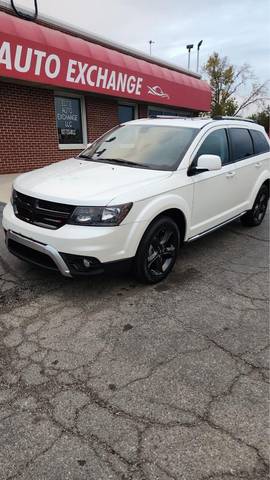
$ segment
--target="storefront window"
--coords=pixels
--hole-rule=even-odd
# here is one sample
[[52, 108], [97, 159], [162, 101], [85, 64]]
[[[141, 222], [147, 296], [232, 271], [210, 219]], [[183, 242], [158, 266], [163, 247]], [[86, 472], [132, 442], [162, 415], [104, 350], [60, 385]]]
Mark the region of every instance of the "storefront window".
[[171, 116], [169, 115], [176, 116], [192, 117], [195, 115], [194, 112], [186, 110], [182, 110], [178, 109], [179, 110], [174, 109], [170, 109], [165, 107], [164, 108], [160, 107], [149, 106], [148, 109], [148, 116], [163, 116], [161, 115], [167, 116]]
[[55, 96], [55, 105], [56, 117], [57, 129], [58, 133], [59, 145], [82, 144], [84, 143], [83, 134], [82, 123], [81, 100], [80, 98], [75, 98], [63, 96]]
[[135, 118], [135, 106], [126, 104], [119, 104], [118, 107], [118, 113], [119, 123], [122, 123], [136, 119]]

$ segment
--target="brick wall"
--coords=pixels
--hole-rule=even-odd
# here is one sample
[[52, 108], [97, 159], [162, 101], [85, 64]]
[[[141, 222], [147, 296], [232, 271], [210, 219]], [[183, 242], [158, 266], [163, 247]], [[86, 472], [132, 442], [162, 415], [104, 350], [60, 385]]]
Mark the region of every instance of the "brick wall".
[[119, 123], [118, 116], [118, 108], [117, 101], [100, 97], [86, 96], [85, 99], [86, 110], [87, 124], [87, 135], [90, 142], [91, 142], [110, 129]]
[[148, 116], [148, 105], [144, 104], [139, 104], [139, 110], [138, 114], [139, 118], [147, 118]]
[[[0, 174], [9, 173], [25, 172], [76, 155], [81, 150], [59, 150], [54, 107], [54, 92], [50, 90], [10, 83], [0, 82]], [[106, 131], [118, 123], [117, 112], [117, 102], [114, 100], [85, 96], [87, 119], [88, 140], [92, 141]]]

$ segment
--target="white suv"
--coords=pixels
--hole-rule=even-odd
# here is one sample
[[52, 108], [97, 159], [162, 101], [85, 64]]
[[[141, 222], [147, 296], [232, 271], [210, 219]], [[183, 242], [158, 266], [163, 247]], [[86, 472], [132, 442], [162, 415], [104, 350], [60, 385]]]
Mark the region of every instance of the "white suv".
[[20, 258], [50, 269], [58, 270], [65, 276], [85, 275], [102, 271], [115, 264], [132, 264], [140, 280], [149, 283], [154, 283], [164, 279], [173, 267], [182, 241], [190, 242], [240, 216], [244, 225], [256, 226], [261, 223], [266, 212], [269, 195], [270, 142], [263, 128], [252, 122], [234, 118], [220, 117], [216, 119], [157, 117], [125, 123], [111, 130], [92, 144], [78, 156], [19, 176], [14, 183], [11, 201], [5, 208], [3, 214], [3, 224], [6, 234], [6, 244], [11, 253]]

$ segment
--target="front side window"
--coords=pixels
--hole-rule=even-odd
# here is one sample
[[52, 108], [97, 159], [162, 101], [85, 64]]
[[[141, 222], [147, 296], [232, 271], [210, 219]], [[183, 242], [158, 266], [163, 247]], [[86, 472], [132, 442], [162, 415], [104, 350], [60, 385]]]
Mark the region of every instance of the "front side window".
[[259, 131], [254, 130], [250, 130], [250, 133], [252, 137], [254, 145], [254, 150], [255, 154], [259, 154], [269, 152], [270, 148], [268, 143], [263, 133]]
[[78, 158], [82, 158], [97, 162], [120, 164], [124, 165], [150, 169], [171, 171], [176, 170], [184, 155], [199, 129], [184, 127], [127, 124], [118, 127], [104, 135], [101, 139], [97, 140], [93, 145], [82, 152]]
[[219, 129], [209, 134], [200, 147], [196, 157], [197, 159], [201, 155], [209, 154], [214, 155], [218, 155], [221, 159], [223, 165], [229, 163], [229, 153], [227, 135], [225, 129]]
[[55, 96], [55, 106], [56, 120], [58, 135], [59, 145], [79, 144], [83, 144], [82, 118], [81, 111], [81, 99], [63, 96]]
[[232, 155], [232, 161], [236, 161], [244, 159], [253, 155], [253, 146], [251, 137], [248, 130], [243, 128], [230, 128], [229, 133], [231, 141]]

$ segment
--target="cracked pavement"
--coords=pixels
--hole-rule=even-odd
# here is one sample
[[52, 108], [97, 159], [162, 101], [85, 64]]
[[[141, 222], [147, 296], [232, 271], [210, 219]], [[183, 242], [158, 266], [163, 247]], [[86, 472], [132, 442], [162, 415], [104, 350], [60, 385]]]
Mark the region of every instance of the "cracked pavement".
[[269, 390], [269, 317], [268, 226], [266, 219], [259, 228], [247, 229], [236, 222], [182, 249], [174, 271], [164, 283], [148, 287], [140, 285], [129, 275], [100, 276], [87, 279], [67, 279], [21, 262], [5, 250], [3, 230], [0, 237], [0, 479], [5, 480], [173, 480], [263, 480], [269, 478], [269, 437], [267, 433]]

